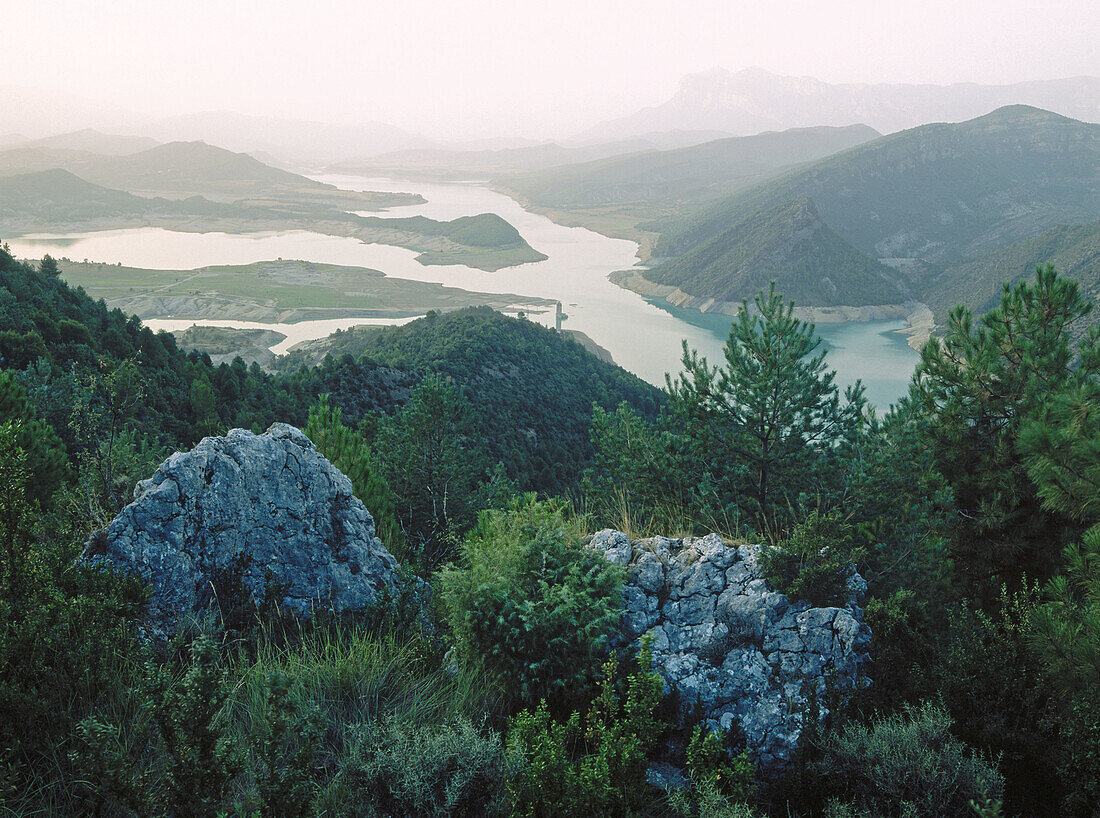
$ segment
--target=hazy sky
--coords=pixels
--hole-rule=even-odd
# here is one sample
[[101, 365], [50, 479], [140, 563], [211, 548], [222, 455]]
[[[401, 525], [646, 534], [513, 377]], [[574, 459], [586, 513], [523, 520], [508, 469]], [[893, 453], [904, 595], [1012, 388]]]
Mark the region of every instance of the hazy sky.
[[624, 115], [670, 97], [680, 76], [718, 66], [733, 70], [753, 66], [835, 82], [1010, 82], [1100, 73], [1100, 2], [1096, 0], [847, 0], [623, 0], [560, 0], [536, 3], [525, 0], [347, 0], [0, 0], [5, 39], [0, 51], [0, 83], [62, 90], [158, 115], [217, 109], [345, 122], [379, 120], [433, 136], [566, 135], [607, 118]]

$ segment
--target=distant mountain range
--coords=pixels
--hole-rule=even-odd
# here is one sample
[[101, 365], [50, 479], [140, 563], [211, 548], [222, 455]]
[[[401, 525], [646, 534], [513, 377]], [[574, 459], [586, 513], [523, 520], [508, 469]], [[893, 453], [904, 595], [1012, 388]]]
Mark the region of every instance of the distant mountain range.
[[510, 146], [454, 149], [426, 148], [397, 151], [331, 165], [328, 170], [335, 173], [353, 173], [441, 179], [485, 179], [509, 173], [533, 172], [556, 167], [633, 154], [670, 150], [702, 144], [725, 136], [721, 131], [675, 131], [649, 133], [618, 141], [585, 143], [575, 142], [560, 143], [551, 141]]
[[544, 207], [569, 207], [645, 201], [649, 206], [704, 201], [726, 195], [772, 175], [778, 170], [800, 163], [819, 159], [879, 137], [879, 133], [867, 126], [855, 125], [846, 127], [817, 127], [765, 133], [747, 137], [729, 137], [680, 148], [613, 157], [538, 172], [498, 178], [496, 183], [532, 203]]
[[112, 155], [123, 156], [151, 149], [159, 145], [158, 141], [149, 137], [127, 135], [109, 134], [90, 128], [86, 128], [37, 139], [14, 139], [0, 143], [0, 149], [12, 148], [78, 151], [102, 155]]
[[955, 122], [970, 119], [1006, 105], [1027, 104], [1087, 122], [1100, 122], [1100, 77], [1081, 77], [1004, 85], [954, 84], [950, 85], [864, 84], [829, 84], [813, 78], [782, 76], [755, 67], [735, 72], [718, 68], [684, 77], [676, 94], [663, 104], [644, 109], [628, 117], [607, 121], [576, 136], [581, 140], [621, 140], [646, 132], [678, 129], [723, 131], [736, 136], [797, 127], [863, 123], [885, 134], [931, 122]]
[[433, 145], [427, 140], [413, 135], [397, 127], [379, 122], [372, 122], [355, 125], [337, 125], [310, 121], [271, 117], [250, 116], [227, 111], [217, 111], [185, 115], [164, 119], [145, 125], [140, 131], [162, 141], [204, 141], [234, 151], [251, 153], [284, 164], [311, 167], [319, 167], [351, 157], [373, 155], [391, 151]]

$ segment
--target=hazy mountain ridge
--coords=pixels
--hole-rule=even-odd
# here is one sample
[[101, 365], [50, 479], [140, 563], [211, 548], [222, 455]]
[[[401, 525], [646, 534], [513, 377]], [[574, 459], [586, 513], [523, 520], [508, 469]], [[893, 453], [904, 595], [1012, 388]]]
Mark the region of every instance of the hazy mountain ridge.
[[355, 125], [343, 125], [271, 116], [252, 116], [229, 111], [207, 111], [162, 119], [145, 125], [140, 131], [163, 141], [205, 141], [238, 152], [263, 152], [281, 161], [301, 166], [317, 167], [358, 155], [370, 155], [431, 144], [428, 140], [386, 123], [368, 122]]
[[330, 172], [369, 175], [390, 175], [402, 177], [463, 180], [494, 177], [504, 174], [533, 172], [616, 157], [688, 147], [705, 143], [724, 136], [720, 131], [675, 131], [646, 134], [622, 140], [579, 143], [550, 141], [523, 145], [473, 149], [420, 148], [387, 153], [372, 157], [335, 163], [327, 168]]
[[21, 232], [12, 229], [12, 224], [31, 219], [40, 227], [47, 227], [51, 223], [70, 223], [119, 217], [141, 219], [160, 214], [230, 218], [258, 214], [241, 212], [236, 208], [195, 197], [183, 200], [141, 197], [91, 183], [64, 169], [56, 168], [15, 175], [0, 177], [0, 219], [9, 233]]
[[496, 184], [518, 193], [533, 204], [544, 206], [574, 206], [629, 201], [699, 200], [720, 195], [775, 172], [779, 168], [820, 158], [876, 138], [881, 134], [866, 126], [855, 125], [842, 128], [819, 127], [764, 133], [749, 137], [728, 137], [682, 148], [616, 158], [559, 168], [547, 172], [518, 175], [496, 179]]
[[726, 131], [741, 136], [763, 131], [818, 125], [847, 125], [860, 121], [886, 134], [930, 122], [967, 120], [1009, 104], [1027, 104], [1086, 121], [1100, 122], [1100, 77], [1085, 77], [1027, 82], [1008, 85], [952, 84], [831, 84], [809, 77], [782, 76], [756, 67], [733, 72], [718, 68], [684, 77], [676, 94], [665, 103], [642, 110], [630, 116], [603, 123], [578, 135], [582, 139], [622, 139], [641, 132], [676, 128]]
[[156, 147], [160, 143], [148, 137], [104, 133], [92, 128], [82, 129], [31, 140], [25, 138], [21, 141], [8, 143], [0, 142], [0, 148], [17, 147], [26, 149], [37, 148], [77, 151], [105, 155], [127, 155]]
[[[733, 225], [797, 199], [812, 199], [823, 222], [859, 251], [905, 272], [916, 295], [930, 271], [977, 257], [1038, 234], [1058, 224], [1087, 222], [1100, 218], [1100, 127], [1025, 106], [1013, 106], [965, 123], [928, 125], [878, 139], [790, 172], [723, 201], [696, 218], [667, 220], [647, 226], [662, 233], [654, 251], [661, 257], [679, 258], [645, 275], [672, 283], [671, 269], [688, 284], [702, 280], [695, 273], [705, 265], [701, 247], [720, 257], [722, 238]], [[841, 297], [859, 298], [859, 291], [850, 291]], [[717, 293], [705, 290], [694, 295], [713, 296]]]
[[64, 169], [92, 183], [141, 195], [162, 195], [172, 197], [198, 195], [223, 201], [280, 199], [301, 203], [322, 203], [345, 209], [374, 210], [391, 206], [424, 202], [422, 197], [410, 194], [344, 191], [301, 175], [270, 166], [247, 154], [234, 152], [202, 142], [175, 142], [124, 155], [106, 155], [45, 145], [23, 145], [0, 152], [0, 176], [52, 169]]

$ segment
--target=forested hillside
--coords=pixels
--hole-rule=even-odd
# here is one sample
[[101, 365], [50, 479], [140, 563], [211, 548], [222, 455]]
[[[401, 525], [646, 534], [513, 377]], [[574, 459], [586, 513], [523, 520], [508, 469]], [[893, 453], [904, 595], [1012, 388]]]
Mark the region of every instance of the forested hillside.
[[963, 302], [978, 312], [990, 309], [999, 301], [1001, 286], [1005, 281], [1014, 282], [1029, 278], [1037, 267], [1052, 262], [1061, 273], [1076, 280], [1084, 293], [1094, 301], [1100, 296], [1100, 222], [1078, 225], [1060, 225], [1031, 238], [1016, 242], [1002, 249], [962, 264], [953, 265], [932, 279], [924, 288], [924, 301], [933, 309], [938, 323], [943, 325], [951, 308]]
[[[491, 459], [505, 463], [508, 475], [526, 489], [563, 493], [576, 484], [593, 454], [588, 437], [593, 402], [610, 411], [625, 401], [646, 417], [654, 418], [663, 402], [661, 392], [633, 375], [588, 353], [580, 344], [530, 321], [509, 318], [488, 308], [470, 308], [443, 314], [434, 314], [401, 327], [349, 330], [330, 337], [334, 354], [362, 358], [396, 368], [439, 373], [462, 388], [477, 417], [477, 423]], [[293, 353], [280, 366], [292, 369], [298, 362]], [[360, 413], [349, 407], [349, 417], [357, 421]]]
[[901, 276], [895, 271], [855, 249], [822, 221], [812, 199], [794, 199], [769, 210], [752, 213], [745, 221], [736, 223], [683, 255], [643, 274], [656, 283], [675, 286], [685, 292], [735, 303], [773, 282], [798, 303], [819, 306], [849, 305], [856, 306], [900, 303], [907, 298]]
[[689, 147], [644, 153], [552, 168], [544, 171], [498, 178], [497, 183], [536, 205], [548, 207], [569, 207], [631, 202], [656, 210], [674, 205], [682, 209], [691, 209], [757, 182], [782, 168], [818, 159], [876, 138], [879, 134], [868, 126], [854, 125], [840, 128], [805, 128], [712, 140]]
[[440, 373], [458, 388], [477, 419], [478, 445], [523, 488], [564, 493], [575, 487], [592, 455], [587, 433], [593, 402], [611, 410], [624, 400], [647, 417], [653, 417], [662, 401], [659, 391], [618, 367], [599, 360], [576, 343], [534, 323], [504, 316], [486, 307], [424, 318], [404, 327], [367, 334], [347, 332], [337, 336], [336, 357], [317, 368], [301, 368], [294, 355], [281, 365], [286, 374], [277, 378], [239, 362], [214, 368], [204, 356], [183, 353], [170, 334], [150, 332], [137, 318], [107, 308], [50, 274], [16, 262], [6, 253], [0, 256], [0, 283], [10, 295], [0, 306], [0, 360], [6, 368], [26, 370], [27, 387], [44, 391], [50, 424], [72, 443], [69, 420], [78, 389], [106, 373], [133, 368], [143, 397], [132, 405], [127, 423], [163, 446], [184, 446], [207, 432], [236, 426], [261, 429], [277, 419], [301, 425], [318, 395], [329, 393], [348, 421], [357, 424], [368, 412], [395, 413], [426, 373]]

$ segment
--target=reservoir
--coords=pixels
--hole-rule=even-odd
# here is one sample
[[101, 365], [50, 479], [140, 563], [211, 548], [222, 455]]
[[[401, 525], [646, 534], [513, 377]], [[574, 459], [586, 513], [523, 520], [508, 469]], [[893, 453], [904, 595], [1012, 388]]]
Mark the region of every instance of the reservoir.
[[[396, 217], [419, 215], [442, 220], [492, 211], [514, 225], [533, 248], [549, 257], [544, 261], [487, 272], [461, 265], [424, 266], [418, 262], [414, 250], [303, 231], [242, 234], [173, 232], [154, 227], [61, 236], [27, 236], [8, 241], [16, 256], [39, 258], [46, 253], [59, 257], [161, 269], [187, 269], [216, 264], [239, 264], [281, 258], [373, 268], [393, 277], [440, 283], [475, 291], [518, 294], [561, 301], [567, 317], [562, 327], [581, 331], [610, 352], [617, 363], [652, 383], [663, 386], [665, 373], [679, 372], [682, 339], [713, 363], [720, 362], [731, 318], [655, 304], [608, 281], [609, 273], [636, 266], [637, 244], [577, 227], [566, 227], [524, 209], [512, 198], [475, 183], [442, 183], [327, 175], [314, 178], [347, 189], [421, 193], [426, 203], [394, 208], [381, 215]], [[902, 320], [821, 325], [817, 328], [828, 350], [827, 364], [837, 371], [837, 383], [842, 387], [861, 377], [871, 402], [883, 410], [905, 392], [918, 357], [900, 332]], [[267, 326], [300, 340], [325, 336], [334, 330], [331, 320]], [[553, 327], [554, 314], [529, 312], [529, 318]], [[376, 319], [341, 319], [341, 325], [390, 322]], [[175, 328], [177, 323], [149, 320], [152, 329]]]

